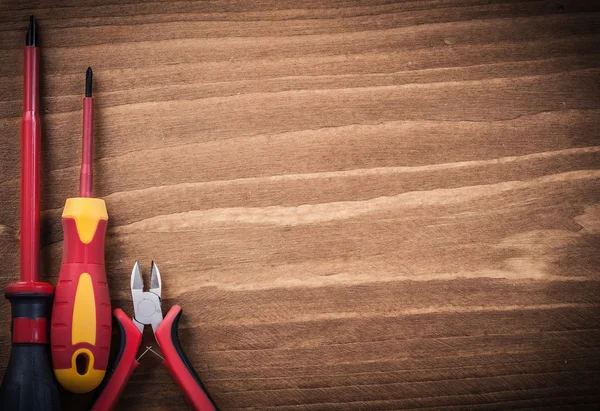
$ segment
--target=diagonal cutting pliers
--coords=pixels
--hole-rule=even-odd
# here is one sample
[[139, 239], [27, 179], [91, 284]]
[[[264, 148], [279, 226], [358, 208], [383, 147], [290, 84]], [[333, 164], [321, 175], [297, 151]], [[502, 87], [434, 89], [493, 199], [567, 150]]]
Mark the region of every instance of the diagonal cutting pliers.
[[101, 392], [91, 411], [108, 411], [114, 407], [132, 373], [139, 364], [135, 358], [140, 346], [145, 325], [151, 325], [155, 337], [164, 357], [164, 363], [194, 409], [201, 411], [218, 411], [217, 407], [204, 386], [183, 350], [179, 342], [177, 330], [182, 311], [180, 306], [174, 305], [163, 319], [161, 303], [161, 277], [157, 265], [152, 262], [150, 287], [149, 291], [145, 291], [140, 266], [136, 261], [131, 276], [131, 288], [134, 310], [134, 315], [131, 320], [121, 309], [114, 309], [114, 315], [121, 331], [121, 341], [120, 350], [111, 371]]

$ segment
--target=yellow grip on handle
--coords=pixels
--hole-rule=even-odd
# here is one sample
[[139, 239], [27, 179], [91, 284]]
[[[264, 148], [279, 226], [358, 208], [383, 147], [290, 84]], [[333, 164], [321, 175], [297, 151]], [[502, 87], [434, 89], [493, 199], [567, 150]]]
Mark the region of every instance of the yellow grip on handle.
[[77, 198], [71, 198], [67, 199], [65, 205], [62, 216], [64, 218], [72, 218], [75, 220], [79, 237], [82, 243], [86, 244], [90, 243], [94, 236], [99, 220], [107, 220], [108, 216], [104, 200], [96, 198], [87, 198], [79, 197]]

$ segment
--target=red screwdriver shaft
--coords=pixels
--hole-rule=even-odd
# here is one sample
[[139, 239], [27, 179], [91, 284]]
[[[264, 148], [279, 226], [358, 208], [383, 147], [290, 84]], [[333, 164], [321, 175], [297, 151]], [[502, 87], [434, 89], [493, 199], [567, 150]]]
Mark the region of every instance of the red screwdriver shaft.
[[24, 107], [22, 121], [21, 184], [21, 225], [20, 248], [20, 276], [21, 282], [39, 282], [40, 245], [40, 185], [41, 163], [41, 123], [39, 115], [39, 64], [40, 48], [35, 46], [26, 46], [24, 56]]
[[89, 66], [86, 73], [86, 88], [85, 97], [83, 101], [83, 122], [82, 141], [82, 160], [80, 174], [80, 184], [79, 197], [91, 197], [92, 193], [93, 169], [92, 165], [93, 155], [93, 109], [92, 86], [92, 71]]

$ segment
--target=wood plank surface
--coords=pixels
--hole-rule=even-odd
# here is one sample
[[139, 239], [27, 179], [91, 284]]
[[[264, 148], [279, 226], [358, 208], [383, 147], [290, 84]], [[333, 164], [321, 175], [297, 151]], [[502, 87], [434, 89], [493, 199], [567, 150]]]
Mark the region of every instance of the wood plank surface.
[[[125, 2], [13, 0], [0, 3], [0, 246], [2, 287], [18, 277], [20, 125], [24, 34], [29, 13], [38, 16], [43, 49], [43, 186], [42, 271], [45, 279], [56, 284], [62, 252], [61, 208], [78, 189], [83, 81], [88, 64], [95, 73], [95, 193], [106, 200], [110, 217], [105, 258], [113, 306], [132, 312], [128, 282], [133, 263], [139, 259], [147, 271], [153, 258], [162, 270], [164, 307], [179, 304], [185, 309], [180, 326], [181, 343], [221, 410], [389, 410], [417, 408], [434, 410], [597, 409], [600, 403], [600, 4], [594, 1], [420, 0], [393, 2], [378, 0], [207, 2], [129, 0]], [[158, 357], [146, 353], [121, 398], [118, 410], [182, 410], [188, 405]], [[0, 375], [8, 362], [10, 342], [10, 305], [0, 300]], [[90, 399], [64, 396], [65, 409], [85, 409]], [[157, 345], [147, 332], [143, 345]]]

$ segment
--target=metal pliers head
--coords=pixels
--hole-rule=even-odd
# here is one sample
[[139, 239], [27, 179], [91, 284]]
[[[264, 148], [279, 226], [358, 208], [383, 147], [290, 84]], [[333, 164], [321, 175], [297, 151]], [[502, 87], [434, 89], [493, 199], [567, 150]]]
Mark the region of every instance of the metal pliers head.
[[140, 264], [136, 261], [131, 274], [131, 288], [134, 310], [134, 314], [132, 318], [134, 323], [142, 333], [145, 325], [151, 325], [155, 334], [163, 319], [161, 300], [161, 279], [159, 270], [156, 264], [152, 261], [151, 268], [151, 272], [150, 287], [149, 291], [144, 291], [144, 284], [142, 276]]

